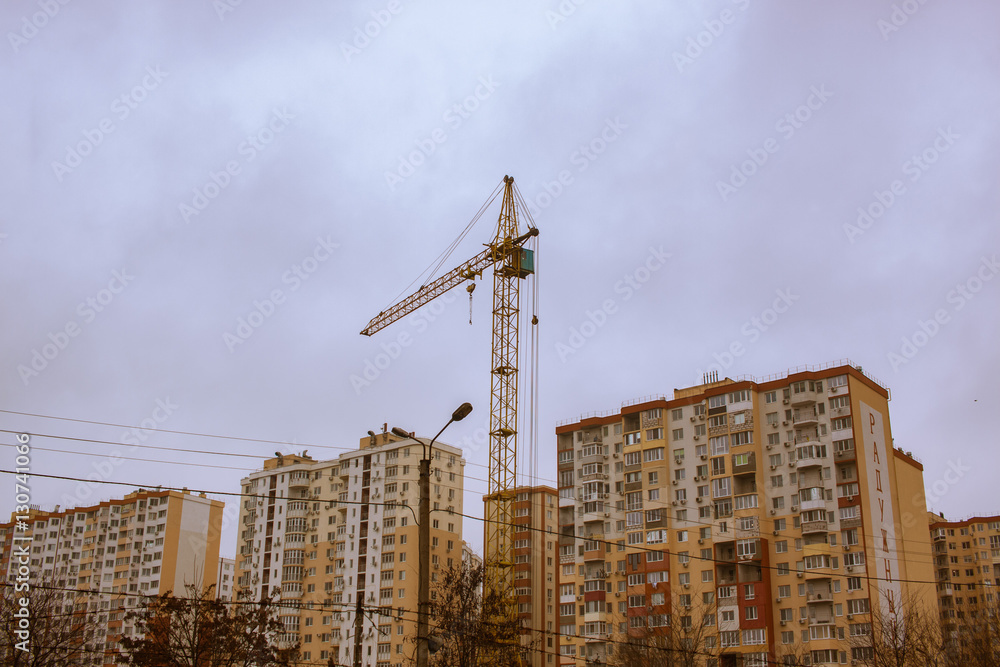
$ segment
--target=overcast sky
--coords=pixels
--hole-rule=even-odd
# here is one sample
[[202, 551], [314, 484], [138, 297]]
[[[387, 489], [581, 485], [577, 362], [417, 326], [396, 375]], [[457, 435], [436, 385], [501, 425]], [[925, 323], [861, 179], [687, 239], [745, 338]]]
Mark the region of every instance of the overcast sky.
[[[2, 5], [0, 208], [0, 409], [22, 413], [276, 441], [255, 442], [170, 434], [131, 433], [125, 428], [0, 413], [2, 469], [14, 466], [13, 432], [33, 433], [31, 472], [236, 492], [242, 477], [279, 449], [330, 458], [386, 423], [432, 436], [464, 400], [476, 410], [441, 437], [468, 450], [466, 510], [481, 515], [486, 481], [492, 276], [475, 292], [471, 327], [466, 291], [369, 339], [357, 333], [451, 244], [506, 174], [513, 175], [538, 227], [539, 477], [555, 485], [555, 423], [697, 383], [705, 370], [759, 377], [847, 357], [891, 388], [890, 418], [896, 444], [924, 462], [927, 487], [939, 482], [932, 506], [950, 517], [1000, 511], [995, 482], [1000, 459], [993, 407], [1000, 402], [1000, 227], [998, 221], [1000, 6], [994, 2], [838, 1], [614, 3], [260, 2], [234, 0], [124, 3], [9, 0]], [[32, 479], [32, 502], [45, 506], [120, 496], [129, 488]], [[446, 270], [479, 252], [496, 225], [496, 202], [441, 268]], [[219, 456], [138, 448], [131, 444], [251, 455]], [[482, 523], [466, 520], [464, 537], [480, 549]], [[222, 552], [236, 550], [235, 522], [228, 523]], [[961, 470], [961, 484], [943, 482], [948, 467]], [[13, 492], [0, 495], [3, 516], [13, 509]], [[526, 442], [520, 468], [531, 473]]]

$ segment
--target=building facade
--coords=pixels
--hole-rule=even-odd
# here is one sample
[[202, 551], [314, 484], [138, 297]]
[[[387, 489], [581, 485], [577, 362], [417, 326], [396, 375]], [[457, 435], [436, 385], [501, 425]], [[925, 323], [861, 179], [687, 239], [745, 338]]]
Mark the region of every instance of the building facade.
[[[244, 501], [241, 505], [235, 594], [257, 599], [275, 594], [283, 604], [281, 618], [286, 631], [284, 641], [301, 643], [301, 661], [326, 665], [331, 658], [335, 663], [352, 664], [358, 652], [365, 667], [400, 666], [414, 657], [417, 620], [419, 464], [426, 440], [402, 439], [386, 432], [361, 438], [359, 449], [322, 462], [305, 455], [285, 455], [266, 460], [262, 469], [241, 480]], [[462, 517], [457, 515], [463, 511], [464, 465], [461, 449], [435, 442], [431, 467], [431, 587], [445, 567], [462, 562]]]
[[215, 591], [217, 599], [228, 601], [233, 601], [233, 588], [235, 581], [235, 559], [220, 558], [219, 563], [216, 587]]
[[171, 592], [177, 596], [186, 596], [188, 584], [204, 589], [216, 583], [224, 503], [185, 491], [160, 491], [140, 489], [121, 498], [89, 506], [49, 511], [31, 510], [24, 532], [14, 522], [0, 525], [0, 568], [8, 582], [14, 582], [19, 567], [18, 548], [24, 544], [20, 539], [30, 534], [30, 576], [33, 583], [56, 588], [62, 597], [64, 613], [88, 614], [89, 635], [81, 638], [84, 664], [113, 666], [120, 636], [132, 634], [132, 628], [124, 626], [124, 614], [139, 603], [142, 597]]
[[560, 648], [563, 665], [628, 663], [629, 650], [678, 651], [696, 654], [707, 667], [758, 666], [780, 663], [840, 664], [863, 657], [872, 614], [887, 614], [906, 598], [933, 610], [934, 586], [906, 581], [932, 581], [930, 542], [924, 518], [922, 465], [893, 446], [888, 413], [889, 391], [851, 364], [789, 372], [764, 379], [716, 380], [674, 391], [672, 397], [647, 398], [613, 412], [557, 426], [560, 526]]
[[1000, 613], [1000, 516], [977, 516], [959, 521], [947, 521], [938, 514], [930, 516], [930, 529], [933, 546], [939, 612], [946, 641], [958, 649], [967, 639], [968, 635], [990, 615]]
[[558, 652], [558, 620], [557, 599], [559, 587], [558, 543], [558, 497], [556, 489], [547, 486], [517, 487], [513, 509], [515, 517], [513, 583], [522, 628], [522, 637], [527, 663], [535, 667], [555, 665]]

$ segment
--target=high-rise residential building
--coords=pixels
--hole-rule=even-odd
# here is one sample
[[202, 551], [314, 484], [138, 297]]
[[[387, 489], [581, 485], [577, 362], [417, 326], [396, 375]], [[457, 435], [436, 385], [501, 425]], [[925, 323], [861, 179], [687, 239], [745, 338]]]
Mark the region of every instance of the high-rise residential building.
[[[359, 450], [347, 452], [332, 460], [316, 460], [306, 455], [284, 455], [266, 460], [262, 469], [241, 480], [244, 499], [241, 505], [235, 593], [257, 599], [274, 594], [282, 601], [281, 620], [286, 630], [283, 641], [300, 642], [302, 662], [353, 664], [357, 653], [365, 667], [400, 666], [414, 658], [418, 591], [418, 552], [419, 466], [427, 440], [402, 439], [384, 431], [361, 438]], [[431, 508], [431, 587], [445, 568], [461, 563], [464, 466], [461, 449], [435, 442], [431, 464], [430, 496]]]
[[1000, 613], [1000, 516], [976, 516], [958, 521], [946, 521], [942, 516], [932, 514], [929, 518], [937, 586], [938, 608], [946, 641], [956, 648], [968, 639], [968, 635], [990, 615]]
[[[115, 649], [122, 634], [130, 635], [133, 629], [124, 626], [124, 614], [139, 603], [142, 596], [153, 596], [168, 592], [185, 597], [189, 584], [204, 589], [215, 583], [218, 572], [219, 549], [224, 503], [188, 492], [140, 489], [121, 498], [89, 506], [45, 511], [34, 508], [22, 527], [15, 521], [0, 525], [0, 570], [9, 582], [15, 581], [20, 563], [20, 547], [30, 548], [29, 569], [32, 583], [60, 589], [64, 613], [88, 614], [90, 636], [80, 637], [84, 665], [116, 665]], [[22, 540], [30, 535], [30, 544]]]
[[557, 631], [558, 617], [557, 600], [559, 588], [558, 529], [559, 524], [557, 491], [549, 486], [517, 487], [513, 509], [515, 517], [513, 583], [522, 629], [522, 637], [527, 663], [535, 667], [555, 665], [558, 652], [558, 638]]
[[707, 377], [702, 385], [674, 390], [673, 395], [624, 403], [620, 409], [557, 426], [560, 526], [560, 620], [562, 665], [614, 663], [632, 639], [658, 650], [697, 652], [706, 667], [761, 667], [778, 663], [840, 664], [864, 657], [873, 614], [893, 614], [904, 599], [936, 614], [933, 585], [933, 575], [924, 506], [922, 464], [893, 445], [888, 408], [889, 390], [849, 362], [795, 370], [761, 379]]
[[227, 601], [233, 601], [233, 588], [235, 577], [235, 559], [220, 558], [219, 563], [216, 587], [215, 591], [217, 599]]

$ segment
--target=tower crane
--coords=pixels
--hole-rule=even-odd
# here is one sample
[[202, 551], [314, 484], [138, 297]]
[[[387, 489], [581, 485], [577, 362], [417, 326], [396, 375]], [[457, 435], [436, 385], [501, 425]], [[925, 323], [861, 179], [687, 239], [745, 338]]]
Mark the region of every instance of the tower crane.
[[[493, 591], [505, 598], [509, 597], [513, 579], [513, 543], [514, 521], [513, 503], [515, 494], [518, 423], [518, 367], [520, 282], [534, 273], [534, 252], [523, 246], [539, 233], [536, 227], [530, 227], [521, 235], [518, 223], [518, 202], [523, 203], [511, 177], [506, 175], [503, 180], [503, 196], [500, 215], [492, 242], [476, 256], [425, 285], [372, 318], [360, 334], [370, 336], [468, 280], [473, 280], [489, 268], [493, 267], [493, 330], [492, 335], [489, 469], [488, 495], [486, 500], [484, 592]], [[467, 287], [470, 295], [475, 286], [474, 282]], [[532, 318], [533, 327], [538, 319]]]

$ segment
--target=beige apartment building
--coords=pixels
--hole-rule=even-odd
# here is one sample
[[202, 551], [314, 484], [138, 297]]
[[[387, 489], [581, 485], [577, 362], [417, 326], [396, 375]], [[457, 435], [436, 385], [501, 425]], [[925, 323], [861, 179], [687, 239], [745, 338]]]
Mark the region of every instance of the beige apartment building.
[[62, 588], [63, 612], [87, 614], [96, 626], [80, 639], [83, 665], [113, 665], [120, 636], [132, 634], [132, 628], [124, 625], [124, 615], [144, 597], [169, 592], [185, 597], [187, 584], [205, 588], [216, 583], [224, 503], [188, 492], [140, 489], [121, 498], [90, 506], [44, 511], [33, 508], [27, 521], [28, 533], [19, 530], [15, 522], [0, 524], [0, 571], [9, 582], [14, 582], [19, 565], [21, 538], [30, 534], [30, 570], [33, 583]]
[[559, 587], [558, 539], [558, 498], [556, 489], [548, 486], [517, 487], [513, 509], [515, 517], [513, 583], [519, 617], [522, 625], [522, 642], [526, 664], [536, 667], [558, 664], [558, 620], [557, 599]]
[[[258, 599], [275, 593], [284, 607], [281, 614], [286, 642], [301, 642], [301, 665], [352, 664], [359, 653], [364, 667], [400, 667], [414, 658], [417, 621], [419, 463], [426, 440], [402, 439], [384, 431], [360, 439], [360, 447], [333, 460], [316, 460], [306, 455], [285, 455], [265, 460], [263, 468], [240, 481], [245, 497], [241, 505], [236, 572], [236, 594]], [[464, 466], [461, 449], [435, 442], [431, 466], [431, 587], [443, 570], [463, 559], [462, 517], [455, 514], [463, 511]]]
[[1000, 613], [1000, 516], [976, 516], [959, 521], [947, 521], [940, 515], [931, 514], [929, 518], [937, 585], [938, 606], [946, 641], [956, 647], [965, 643], [970, 632], [989, 615]]
[[799, 369], [761, 379], [708, 377], [702, 385], [674, 390], [672, 397], [643, 398], [612, 412], [589, 416], [557, 426], [560, 544], [559, 633], [563, 665], [628, 663], [631, 639], [666, 650], [691, 653], [706, 667], [760, 667], [777, 664], [843, 665], [864, 658], [873, 614], [891, 614], [905, 598], [934, 611], [934, 586], [906, 581], [932, 581], [930, 535], [918, 517], [924, 517], [922, 464], [893, 445], [888, 408], [889, 390], [848, 362], [822, 367]]

